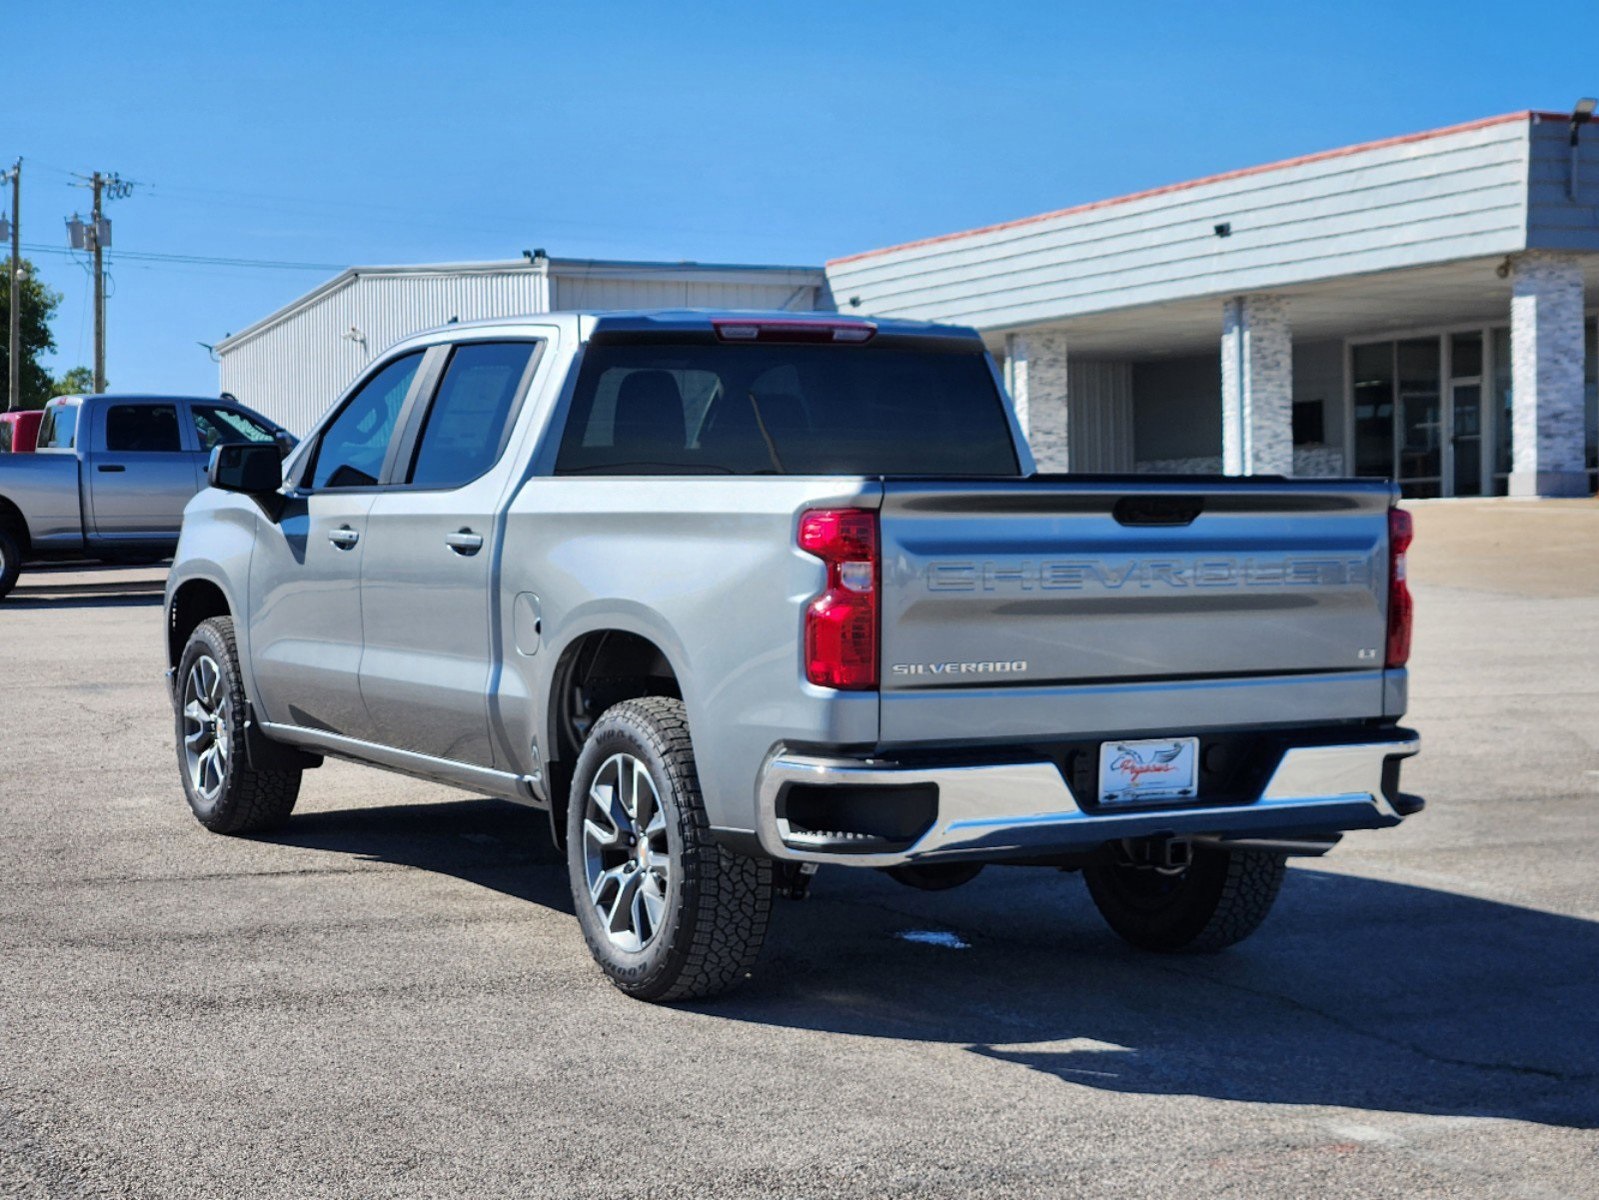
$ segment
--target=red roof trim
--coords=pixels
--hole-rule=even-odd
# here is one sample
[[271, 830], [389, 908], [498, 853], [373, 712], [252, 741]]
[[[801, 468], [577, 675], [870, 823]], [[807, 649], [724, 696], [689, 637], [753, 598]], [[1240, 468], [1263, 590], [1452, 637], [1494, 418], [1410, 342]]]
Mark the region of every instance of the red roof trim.
[[1221, 173], [1194, 180], [1162, 186], [1121, 196], [966, 230], [935, 236], [828, 260], [825, 266], [832, 267], [868, 258], [1027, 225], [1276, 170], [1339, 158], [1362, 152], [1418, 142], [1512, 122], [1534, 120], [1568, 120], [1570, 114], [1524, 110], [1427, 131], [1367, 142]]

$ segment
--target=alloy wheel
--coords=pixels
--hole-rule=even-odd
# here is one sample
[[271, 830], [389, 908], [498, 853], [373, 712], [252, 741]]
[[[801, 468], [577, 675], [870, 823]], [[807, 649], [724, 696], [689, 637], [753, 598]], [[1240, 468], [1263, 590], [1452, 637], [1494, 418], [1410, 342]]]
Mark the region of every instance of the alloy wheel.
[[194, 662], [185, 680], [183, 697], [184, 751], [189, 780], [196, 793], [207, 803], [213, 803], [221, 792], [226, 779], [230, 752], [231, 700], [223, 684], [221, 668], [211, 656], [202, 654]]
[[636, 952], [646, 947], [659, 932], [666, 916], [672, 880], [666, 814], [646, 763], [630, 754], [618, 753], [606, 759], [600, 766], [586, 795], [583, 830], [585, 872], [589, 897], [610, 941], [621, 950]]

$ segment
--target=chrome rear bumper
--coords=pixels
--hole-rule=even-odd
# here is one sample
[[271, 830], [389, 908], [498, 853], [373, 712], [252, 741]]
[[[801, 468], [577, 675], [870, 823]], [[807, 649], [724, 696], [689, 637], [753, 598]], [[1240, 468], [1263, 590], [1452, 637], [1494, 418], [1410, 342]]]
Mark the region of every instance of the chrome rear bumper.
[[[758, 836], [765, 852], [782, 860], [882, 867], [929, 859], [1021, 856], [1082, 851], [1123, 838], [1327, 833], [1396, 825], [1404, 816], [1384, 794], [1384, 764], [1419, 752], [1419, 738], [1409, 734], [1400, 739], [1288, 748], [1259, 796], [1248, 803], [1088, 811], [1080, 805], [1059, 768], [1049, 761], [922, 767], [875, 760], [863, 761], [778, 752], [768, 760], [758, 783]], [[793, 828], [782, 815], [784, 791], [792, 785], [861, 788], [933, 785], [937, 790], [936, 819], [911, 845], [853, 851], [830, 838]]]

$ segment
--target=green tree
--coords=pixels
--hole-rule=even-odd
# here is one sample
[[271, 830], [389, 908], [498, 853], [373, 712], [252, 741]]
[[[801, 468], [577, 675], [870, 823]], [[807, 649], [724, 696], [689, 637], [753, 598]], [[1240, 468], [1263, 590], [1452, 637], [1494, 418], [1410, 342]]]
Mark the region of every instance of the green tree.
[[93, 370], [85, 365], [72, 368], [52, 383], [51, 396], [92, 394], [94, 390]]
[[[10, 408], [41, 409], [52, 394], [53, 379], [39, 361], [40, 356], [56, 348], [48, 325], [61, 301], [61, 296], [40, 282], [31, 263], [23, 259], [19, 287], [21, 316], [19, 333], [21, 354], [20, 395], [11, 399]], [[9, 386], [10, 258], [0, 259], [0, 396]]]

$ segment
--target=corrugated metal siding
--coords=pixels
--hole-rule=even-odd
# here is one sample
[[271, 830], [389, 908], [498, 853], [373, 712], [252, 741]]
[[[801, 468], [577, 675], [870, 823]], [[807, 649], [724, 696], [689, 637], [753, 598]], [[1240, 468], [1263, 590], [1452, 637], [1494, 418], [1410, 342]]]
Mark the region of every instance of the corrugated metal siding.
[[[221, 388], [302, 436], [374, 358], [403, 338], [459, 317], [460, 321], [547, 311], [543, 274], [530, 269], [464, 274], [373, 275], [357, 277], [308, 308], [221, 353]], [[352, 327], [362, 332], [364, 342], [346, 337]]]
[[810, 311], [817, 309], [821, 281], [797, 284], [786, 279], [771, 283], [602, 274], [558, 273], [551, 276], [553, 308], [586, 311], [613, 309], [699, 307]]
[[1531, 156], [1529, 186], [1528, 243], [1530, 248], [1587, 251], [1599, 251], [1599, 125], [1586, 125], [1579, 139], [1577, 200], [1573, 202], [1568, 193], [1571, 171], [1568, 125], [1545, 120], [1534, 125], [1531, 131]]
[[[562, 270], [554, 263], [547, 277], [542, 268], [509, 266], [499, 270], [394, 271], [355, 275], [346, 283], [220, 350], [221, 388], [302, 436], [377, 355], [409, 335], [450, 322], [540, 313], [554, 308], [591, 310], [664, 307], [781, 308], [810, 311], [826, 302], [823, 272], [772, 270], [767, 282], [758, 270], [700, 270], [687, 266]], [[361, 331], [363, 342], [346, 336], [353, 327]]]
[[1133, 407], [1132, 365], [1127, 363], [1111, 362], [1068, 362], [1068, 427], [1067, 450], [1070, 470], [1074, 472], [1131, 472], [1134, 468]]
[[[1516, 120], [1239, 175], [828, 265], [829, 281], [841, 305], [859, 296], [861, 312], [963, 323], [986, 329], [1042, 322], [1132, 305], [1265, 289], [1324, 278], [1514, 251], [1525, 247], [1529, 122]], [[1230, 222], [1231, 237], [1216, 237], [1214, 225]]]

